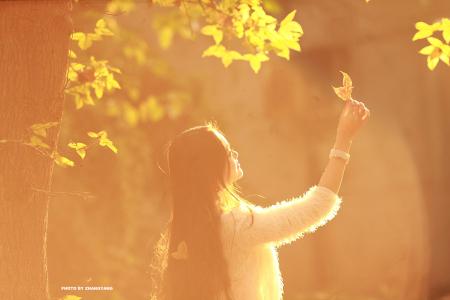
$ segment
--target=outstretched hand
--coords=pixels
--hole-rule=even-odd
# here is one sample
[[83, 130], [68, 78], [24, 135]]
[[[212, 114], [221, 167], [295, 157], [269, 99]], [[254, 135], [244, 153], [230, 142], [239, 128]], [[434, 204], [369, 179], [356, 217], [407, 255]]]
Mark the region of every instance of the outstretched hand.
[[342, 112], [339, 119], [337, 130], [337, 134], [339, 138], [347, 140], [353, 140], [357, 133], [362, 127], [366, 123], [370, 116], [370, 110], [366, 107], [364, 103], [350, 98], [346, 102]]

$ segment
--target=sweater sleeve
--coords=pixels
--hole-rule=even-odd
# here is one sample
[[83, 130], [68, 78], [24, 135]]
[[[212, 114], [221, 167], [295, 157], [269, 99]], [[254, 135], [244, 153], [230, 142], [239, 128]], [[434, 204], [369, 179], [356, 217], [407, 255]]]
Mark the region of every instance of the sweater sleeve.
[[303, 195], [295, 197], [291, 199], [282, 201], [265, 208], [254, 205], [249, 206], [253, 212], [253, 223], [252, 220], [252, 213], [246, 204], [242, 204], [231, 211], [231, 235], [233, 235], [233, 240], [243, 246], [253, 246], [259, 244], [272, 243], [277, 247], [294, 241], [301, 237], [306, 233], [315, 231], [319, 227], [323, 225], [333, 218], [337, 213], [343, 199], [331, 190], [323, 186], [313, 185]]

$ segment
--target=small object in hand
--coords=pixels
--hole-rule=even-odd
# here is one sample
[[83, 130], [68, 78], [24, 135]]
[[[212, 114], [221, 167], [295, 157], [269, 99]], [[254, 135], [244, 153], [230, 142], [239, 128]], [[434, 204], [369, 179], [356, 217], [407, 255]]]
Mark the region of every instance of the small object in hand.
[[179, 243], [179, 244], [176, 251], [171, 253], [171, 256], [175, 259], [179, 260], [186, 259], [188, 258], [187, 245], [185, 241], [183, 241]]
[[343, 81], [342, 85], [344, 86], [340, 87], [336, 88], [337, 87], [332, 86], [337, 96], [344, 101], [346, 101], [350, 99], [352, 99], [352, 91], [353, 87], [352, 85], [352, 81], [349, 75], [346, 73], [342, 71], [340, 71], [343, 75]]

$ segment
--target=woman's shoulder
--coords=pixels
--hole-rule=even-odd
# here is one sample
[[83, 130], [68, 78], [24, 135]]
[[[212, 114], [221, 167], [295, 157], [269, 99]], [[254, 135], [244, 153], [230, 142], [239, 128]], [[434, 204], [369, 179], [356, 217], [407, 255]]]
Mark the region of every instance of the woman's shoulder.
[[247, 222], [247, 221], [251, 220], [253, 212], [261, 209], [263, 208], [259, 206], [252, 203], [248, 202], [241, 201], [240, 203], [226, 211], [223, 212], [221, 216], [223, 222], [226, 223], [234, 223], [235, 225], [239, 224], [240, 225]]

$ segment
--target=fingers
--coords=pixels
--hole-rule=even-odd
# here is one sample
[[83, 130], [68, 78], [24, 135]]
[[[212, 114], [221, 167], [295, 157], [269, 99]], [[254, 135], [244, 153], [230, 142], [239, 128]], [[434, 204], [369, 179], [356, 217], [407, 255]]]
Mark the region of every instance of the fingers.
[[365, 112], [364, 116], [362, 118], [363, 122], [364, 121], [370, 117], [370, 111], [368, 108]]
[[359, 112], [359, 104], [358, 104], [359, 102], [353, 99], [351, 99], [351, 105], [352, 115], [354, 118], [358, 118]]
[[358, 101], [351, 99], [354, 101], [353, 105], [353, 114], [355, 117], [359, 117], [360, 119], [364, 121], [365, 120], [370, 116], [370, 111], [365, 105], [363, 102]]

